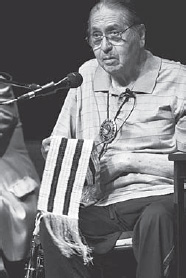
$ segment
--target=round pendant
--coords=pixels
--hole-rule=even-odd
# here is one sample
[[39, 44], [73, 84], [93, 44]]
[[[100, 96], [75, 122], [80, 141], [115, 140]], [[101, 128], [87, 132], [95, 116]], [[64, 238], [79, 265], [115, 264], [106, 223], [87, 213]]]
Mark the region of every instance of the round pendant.
[[115, 121], [108, 119], [107, 119], [101, 124], [100, 129], [100, 133], [99, 131], [100, 136], [102, 139], [104, 143], [110, 143], [115, 139], [117, 132], [117, 127]]

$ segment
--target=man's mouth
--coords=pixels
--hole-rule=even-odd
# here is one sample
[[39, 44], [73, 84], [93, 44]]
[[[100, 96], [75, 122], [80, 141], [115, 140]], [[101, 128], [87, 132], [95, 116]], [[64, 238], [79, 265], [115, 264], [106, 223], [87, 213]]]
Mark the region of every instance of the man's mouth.
[[111, 57], [104, 57], [103, 60], [104, 63], [110, 65], [116, 62], [116, 58], [113, 56], [109, 56]]
[[102, 59], [104, 60], [114, 60], [116, 58], [113, 56], [107, 56]]

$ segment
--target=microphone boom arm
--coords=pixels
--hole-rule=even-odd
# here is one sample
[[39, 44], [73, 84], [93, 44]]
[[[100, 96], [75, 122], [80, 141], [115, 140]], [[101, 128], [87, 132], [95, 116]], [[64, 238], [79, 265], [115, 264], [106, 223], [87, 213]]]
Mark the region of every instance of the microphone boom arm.
[[3, 84], [11, 86], [25, 88], [31, 90], [33, 90], [40, 87], [40, 85], [34, 84], [28, 84], [20, 83], [15, 81], [9, 80], [2, 78], [0, 78], [0, 84]]
[[[75, 88], [79, 87], [82, 83], [83, 82], [83, 78], [80, 73], [78, 73], [74, 72], [67, 75], [68, 76], [64, 78], [56, 83], [53, 81], [50, 82], [42, 86], [38, 85], [35, 85], [35, 88], [33, 89], [29, 92], [20, 96], [19, 97], [14, 99], [6, 100], [0, 104], [10, 104], [15, 102], [18, 101], [26, 100], [34, 98], [34, 97], [45, 96], [49, 94], [55, 93], [59, 88], [64, 89]], [[1, 80], [0, 78], [0, 83], [1, 81], [5, 84], [7, 84], [7, 80]], [[15, 83], [14, 84], [16, 83], [11, 81], [9, 82], [8, 80], [8, 84], [9, 84]]]

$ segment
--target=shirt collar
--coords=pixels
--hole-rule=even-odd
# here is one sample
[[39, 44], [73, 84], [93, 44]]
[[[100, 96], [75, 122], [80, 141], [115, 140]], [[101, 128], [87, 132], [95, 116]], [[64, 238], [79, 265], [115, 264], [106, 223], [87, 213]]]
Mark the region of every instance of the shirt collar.
[[[135, 82], [134, 86], [132, 90], [137, 92], [148, 93], [148, 94], [152, 93], [155, 86], [156, 80], [158, 76], [162, 61], [162, 59], [156, 56], [153, 56], [151, 52], [147, 51], [147, 58], [144, 65], [142, 70], [138, 78]], [[98, 66], [95, 73], [94, 82], [94, 91], [104, 91], [108, 92], [110, 88], [111, 84], [111, 80], [110, 76], [102, 67], [98, 65]]]

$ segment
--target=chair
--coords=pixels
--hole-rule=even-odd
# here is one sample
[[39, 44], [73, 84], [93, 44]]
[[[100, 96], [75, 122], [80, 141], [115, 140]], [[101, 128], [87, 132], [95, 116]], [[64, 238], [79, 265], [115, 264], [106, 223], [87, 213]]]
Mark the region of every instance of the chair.
[[184, 272], [184, 262], [183, 251], [184, 227], [184, 182], [186, 179], [186, 153], [178, 152], [169, 155], [169, 160], [174, 161], [174, 200], [176, 215], [176, 272], [177, 278], [183, 278], [185, 277]]
[[132, 236], [133, 232], [131, 231], [126, 231], [128, 232], [123, 232], [120, 237], [117, 241], [115, 246], [114, 249], [116, 251], [130, 249], [132, 248]]
[[128, 232], [123, 232], [120, 237], [117, 241], [115, 247], [111, 251], [106, 254], [97, 255], [97, 253], [94, 257], [94, 266], [92, 270], [91, 277], [92, 278], [125, 278], [123, 277], [131, 278], [135, 278], [136, 274], [136, 266], [137, 264], [133, 253], [132, 244], [132, 231], [126, 231]]

